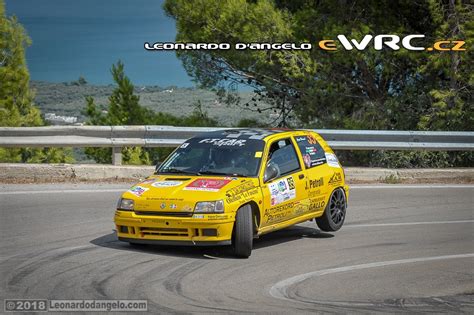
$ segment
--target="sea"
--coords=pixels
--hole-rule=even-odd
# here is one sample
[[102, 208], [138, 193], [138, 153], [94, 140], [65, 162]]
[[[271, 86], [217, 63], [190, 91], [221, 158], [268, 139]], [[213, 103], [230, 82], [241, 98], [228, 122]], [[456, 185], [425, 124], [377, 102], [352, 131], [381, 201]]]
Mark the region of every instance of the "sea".
[[5, 0], [7, 16], [15, 15], [25, 28], [32, 41], [32, 45], [27, 48], [26, 57], [32, 81], [67, 82], [78, 80], [81, 75], [89, 84], [105, 85], [113, 83], [110, 67], [120, 59], [124, 64], [126, 75], [137, 85], [192, 87], [194, 84], [183, 68], [181, 61], [177, 58], [175, 52], [145, 51], [144, 42], [155, 42], [174, 41], [176, 34], [175, 20], [165, 14], [162, 0]]

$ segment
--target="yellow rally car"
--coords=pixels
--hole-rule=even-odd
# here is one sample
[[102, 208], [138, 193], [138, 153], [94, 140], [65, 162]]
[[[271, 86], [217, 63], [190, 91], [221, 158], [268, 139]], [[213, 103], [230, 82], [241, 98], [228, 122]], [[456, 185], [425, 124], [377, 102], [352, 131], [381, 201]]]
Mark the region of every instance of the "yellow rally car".
[[178, 147], [156, 170], [155, 174], [132, 187], [119, 198], [114, 220], [119, 240], [135, 244], [202, 245], [233, 245], [234, 253], [240, 257], [250, 257], [254, 237], [315, 218], [319, 228], [324, 231], [338, 231], [344, 223], [348, 197], [348, 187], [345, 183], [344, 172], [337, 158], [329, 146], [316, 132], [302, 131], [250, 129], [232, 129], [201, 134], [188, 140]]

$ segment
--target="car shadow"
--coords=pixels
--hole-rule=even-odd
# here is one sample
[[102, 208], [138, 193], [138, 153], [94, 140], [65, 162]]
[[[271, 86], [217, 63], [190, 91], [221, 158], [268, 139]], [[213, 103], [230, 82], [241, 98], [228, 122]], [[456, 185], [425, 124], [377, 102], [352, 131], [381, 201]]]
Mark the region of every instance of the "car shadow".
[[[117, 238], [116, 231], [94, 239], [89, 242], [93, 245], [132, 252], [138, 252], [169, 256], [190, 258], [199, 259], [234, 258], [231, 246], [180, 246], [158, 245], [130, 245], [129, 243], [120, 241]], [[254, 239], [253, 250], [257, 250], [305, 238], [333, 238], [333, 234], [323, 232], [317, 229], [303, 226], [294, 226], [260, 236], [258, 239]]]

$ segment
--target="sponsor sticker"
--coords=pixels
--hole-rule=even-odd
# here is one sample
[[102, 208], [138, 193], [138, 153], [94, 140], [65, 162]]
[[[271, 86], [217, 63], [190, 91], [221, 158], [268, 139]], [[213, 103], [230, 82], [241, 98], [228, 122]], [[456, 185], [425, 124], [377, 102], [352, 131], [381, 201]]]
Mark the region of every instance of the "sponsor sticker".
[[270, 193], [271, 203], [272, 206], [276, 205], [281, 203], [296, 198], [296, 191], [294, 181], [292, 177], [289, 177], [284, 179], [277, 181], [268, 185]]
[[150, 189], [145, 187], [139, 186], [132, 186], [134, 187], [130, 188], [129, 192], [137, 196], [141, 196], [142, 194], [148, 190]]
[[329, 166], [337, 168], [340, 168], [340, 165], [336, 156], [334, 155], [336, 154], [328, 153], [326, 152], [325, 154], [327, 163]]
[[294, 182], [293, 177], [288, 177], [287, 180], [288, 186], [290, 190], [294, 190], [295, 189], [295, 185]]
[[298, 142], [306, 141], [307, 140], [306, 137], [297, 137], [296, 140]]
[[309, 155], [313, 155], [317, 153], [317, 148], [316, 148], [313, 146], [309, 147], [305, 147], [306, 153], [311, 154]]
[[317, 144], [317, 140], [313, 137], [315, 136], [309, 135], [307, 136], [307, 140], [309, 144]]
[[240, 139], [213, 139], [205, 138], [207, 139], [200, 140], [199, 143], [206, 143], [211, 144], [217, 146], [242, 146], [246, 145], [246, 141], [248, 140]]
[[309, 210], [309, 206], [304, 204], [296, 204], [294, 208], [295, 215], [301, 215], [308, 211]]
[[193, 210], [193, 208], [189, 205], [185, 205], [182, 207], [182, 211], [187, 212], [189, 212]]
[[247, 199], [257, 194], [258, 194], [258, 189], [254, 184], [253, 182], [249, 181], [247, 181], [238, 186], [226, 191], [226, 201], [227, 203], [231, 203], [245, 199]]
[[311, 166], [316, 166], [326, 163], [326, 159], [324, 156], [323, 158], [319, 158], [311, 161]]
[[180, 148], [184, 148], [188, 147], [189, 143], [183, 143], [180, 147]]
[[207, 218], [209, 220], [221, 220], [228, 219], [228, 215], [224, 214], [220, 214], [222, 215], [208, 215]]
[[296, 204], [293, 202], [289, 202], [289, 203], [271, 208], [270, 209], [266, 209], [264, 213], [264, 220], [268, 223], [274, 223], [282, 221], [286, 218], [291, 215]]
[[175, 187], [180, 185], [184, 182], [180, 181], [155, 181], [151, 186], [158, 188], [159, 188]]
[[305, 166], [309, 168], [309, 166], [310, 168], [312, 163], [311, 159], [311, 156], [309, 154], [305, 154], [303, 157], [304, 162]]
[[[306, 188], [308, 189], [312, 189], [320, 187], [324, 185], [324, 181], [323, 177], [318, 178], [320, 179], [309, 179], [309, 182], [307, 182]], [[309, 183], [309, 187], [308, 186]]]
[[262, 151], [259, 151], [255, 152], [255, 158], [261, 158], [263, 153]]
[[337, 185], [341, 183], [342, 181], [342, 177], [341, 173], [334, 173], [331, 177], [329, 181], [328, 180], [328, 184], [333, 185]]
[[310, 200], [310, 205], [309, 209], [311, 212], [321, 210], [324, 208], [325, 204], [325, 196], [313, 199]]
[[183, 198], [174, 198], [158, 197], [147, 197], [146, 200], [161, 201], [182, 201], [185, 199]]
[[201, 179], [197, 179], [192, 182], [184, 188], [182, 189], [184, 190], [205, 191], [213, 192], [217, 192], [223, 187], [228, 184], [231, 180], [227, 179], [208, 179], [205, 178]]

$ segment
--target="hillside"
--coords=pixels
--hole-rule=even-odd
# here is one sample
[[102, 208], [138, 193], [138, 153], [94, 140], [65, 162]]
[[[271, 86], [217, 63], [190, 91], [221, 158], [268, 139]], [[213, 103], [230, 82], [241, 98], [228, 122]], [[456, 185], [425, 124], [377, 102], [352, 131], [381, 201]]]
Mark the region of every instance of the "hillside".
[[[231, 126], [236, 124], [240, 119], [247, 118], [252, 118], [263, 121], [269, 120], [266, 114], [260, 114], [235, 106], [228, 106], [219, 102], [215, 93], [204, 89], [149, 86], [135, 87], [136, 94], [140, 96], [140, 104], [156, 111], [168, 113], [178, 116], [189, 115], [195, 107], [196, 101], [200, 101], [203, 109], [207, 112], [210, 117], [217, 119], [222, 126]], [[36, 93], [35, 100], [36, 104], [45, 115], [51, 113], [60, 116], [68, 116], [77, 117], [77, 123], [84, 122], [85, 118], [82, 112], [86, 106], [85, 97], [90, 96], [94, 97], [97, 105], [104, 105], [108, 104], [108, 98], [114, 89], [113, 85], [102, 86], [85, 84], [81, 85], [76, 82], [58, 83], [54, 83], [38, 81], [34, 81], [30, 84]], [[243, 105], [251, 99], [253, 93], [249, 92], [239, 92]]]

